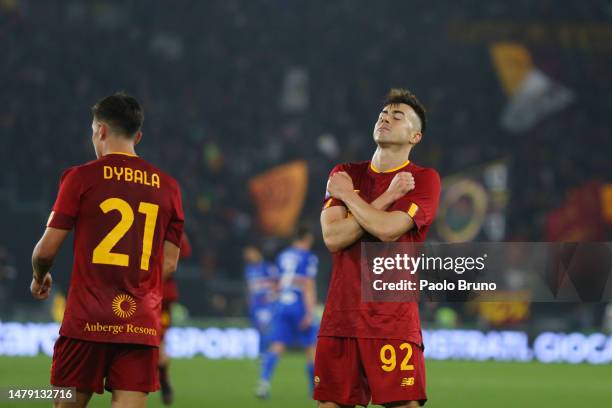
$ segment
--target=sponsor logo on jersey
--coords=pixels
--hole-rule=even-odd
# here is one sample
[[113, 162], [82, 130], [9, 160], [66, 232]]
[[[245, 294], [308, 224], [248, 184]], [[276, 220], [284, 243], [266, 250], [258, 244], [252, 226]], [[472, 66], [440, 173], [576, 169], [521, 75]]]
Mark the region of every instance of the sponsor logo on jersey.
[[135, 313], [136, 309], [136, 303], [134, 299], [130, 296], [126, 294], [119, 294], [113, 299], [112, 304], [112, 309], [115, 315], [121, 318], [129, 318]]
[[414, 377], [410, 377], [406, 378], [402, 378], [402, 380], [400, 386], [403, 387], [413, 386], [415, 381]]
[[134, 334], [141, 334], [153, 336], [157, 336], [157, 330], [153, 328], [147, 327], [136, 326], [132, 324], [119, 325], [115, 325], [101, 324], [99, 321], [94, 323], [85, 323], [83, 331], [87, 332], [106, 333], [111, 333], [115, 335], [127, 333]]

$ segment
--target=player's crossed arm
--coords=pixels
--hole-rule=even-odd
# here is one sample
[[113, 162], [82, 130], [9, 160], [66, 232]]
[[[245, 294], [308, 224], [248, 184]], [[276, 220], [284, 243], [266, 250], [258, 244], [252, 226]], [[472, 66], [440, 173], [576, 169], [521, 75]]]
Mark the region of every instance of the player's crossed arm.
[[354, 191], [352, 180], [346, 172], [337, 172], [331, 176], [328, 185], [328, 191], [331, 196], [344, 202], [353, 215], [352, 217], [347, 217], [347, 208], [340, 206], [336, 206], [325, 209], [322, 213], [321, 220], [324, 241], [329, 250], [333, 252], [343, 249], [357, 241], [363, 235], [364, 230], [384, 241], [395, 241], [403, 234], [414, 226], [414, 222], [411, 217], [401, 211], [385, 212], [387, 208], [397, 200], [415, 187], [414, 180], [411, 173], [405, 172], [398, 173], [393, 179], [386, 191], [369, 205]]
[[320, 220], [321, 222], [323, 239], [326, 246], [331, 252], [335, 252], [350, 246], [362, 236], [364, 231], [353, 217], [347, 217], [347, 211], [345, 207], [341, 206], [334, 206], [323, 210]]
[[390, 242], [395, 241], [405, 233], [414, 227], [414, 221], [406, 212], [400, 211], [393, 211], [389, 212], [375, 208], [362, 199], [358, 194], [353, 193], [347, 195], [343, 200], [361, 227], [372, 235], [384, 242]]

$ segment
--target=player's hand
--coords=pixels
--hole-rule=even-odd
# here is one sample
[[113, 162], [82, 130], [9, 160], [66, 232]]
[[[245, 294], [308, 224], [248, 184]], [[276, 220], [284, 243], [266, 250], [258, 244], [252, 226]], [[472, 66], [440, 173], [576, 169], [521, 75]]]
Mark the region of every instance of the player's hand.
[[38, 282], [34, 277], [31, 282], [30, 289], [32, 294], [35, 299], [44, 300], [49, 296], [52, 285], [52, 278], [50, 273], [46, 273], [44, 277], [42, 282]]
[[307, 313], [304, 317], [300, 322], [299, 327], [302, 331], [303, 330], [307, 328], [312, 324], [313, 318], [311, 313]]
[[415, 182], [412, 173], [408, 172], [400, 172], [394, 176], [388, 188], [387, 187], [387, 192], [391, 194], [394, 200], [397, 200], [415, 188]]
[[337, 199], [342, 200], [348, 193], [353, 192], [353, 183], [351, 177], [345, 172], [337, 172], [332, 175], [328, 181], [327, 190], [331, 196]]

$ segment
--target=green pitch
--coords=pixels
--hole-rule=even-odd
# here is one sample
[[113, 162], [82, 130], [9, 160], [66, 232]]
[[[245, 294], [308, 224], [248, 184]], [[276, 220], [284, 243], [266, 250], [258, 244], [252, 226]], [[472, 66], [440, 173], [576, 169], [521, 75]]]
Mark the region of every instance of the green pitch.
[[[548, 407], [561, 408], [590, 407], [597, 408], [612, 407], [612, 370], [611, 366], [563, 365], [545, 365], [537, 363], [449, 362], [429, 361], [427, 365], [428, 390], [430, 399], [426, 407], [435, 408], [505, 408], [537, 408]], [[272, 386], [272, 398], [267, 401], [256, 400], [253, 396], [258, 370], [256, 361], [214, 361], [198, 358], [191, 360], [178, 360], [173, 362], [172, 375], [176, 393], [174, 407], [221, 407], [290, 408], [315, 407], [314, 403], [307, 397], [304, 361], [300, 354], [288, 354], [279, 363]], [[48, 383], [50, 359], [46, 357], [28, 358], [16, 358], [0, 357], [0, 386], [45, 387]], [[48, 403], [21, 402], [10, 403], [0, 400], [0, 406], [18, 408], [52, 406]], [[94, 395], [90, 407], [110, 407], [109, 393], [102, 396]], [[157, 393], [149, 397], [149, 407], [162, 407]]]

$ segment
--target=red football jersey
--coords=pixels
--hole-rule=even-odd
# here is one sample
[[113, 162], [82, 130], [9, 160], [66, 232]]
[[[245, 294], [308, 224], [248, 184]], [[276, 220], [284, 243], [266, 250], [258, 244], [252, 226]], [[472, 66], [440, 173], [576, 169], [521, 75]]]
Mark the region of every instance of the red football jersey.
[[[422, 340], [418, 306], [417, 302], [355, 302], [355, 299], [361, 299], [361, 275], [360, 270], [361, 242], [380, 242], [377, 238], [366, 232], [361, 239], [344, 249], [332, 254], [332, 274], [325, 308], [319, 332], [320, 336], [354, 337], [361, 338], [383, 338], [405, 340], [422, 345]], [[387, 211], [406, 211], [413, 219], [416, 226], [400, 237], [396, 242], [423, 242], [436, 213], [441, 189], [439, 174], [434, 169], [421, 167], [407, 161], [404, 165], [382, 173], [373, 167], [370, 161], [337, 165], [330, 174], [340, 171], [345, 171], [350, 175], [355, 189], [364, 200], [370, 203], [386, 191], [394, 176], [399, 172], [411, 172], [415, 181], [415, 188], [390, 206]], [[333, 206], [344, 205], [342, 201], [326, 196], [323, 209]]]
[[163, 244], [165, 240], [180, 246], [184, 219], [179, 186], [175, 180], [139, 157], [125, 154], [113, 153], [83, 165], [70, 168], [62, 176], [58, 195], [47, 226], [62, 229], [74, 229], [74, 260], [70, 288], [60, 334], [67, 337], [100, 342], [158, 345], [159, 341], [162, 290]]
[[[163, 302], [175, 302], [179, 298], [178, 290], [178, 286], [174, 277], [174, 273], [171, 276], [163, 281]], [[179, 260], [185, 259], [190, 257], [192, 252], [192, 247], [186, 235], [187, 234], [183, 234], [181, 240]]]

